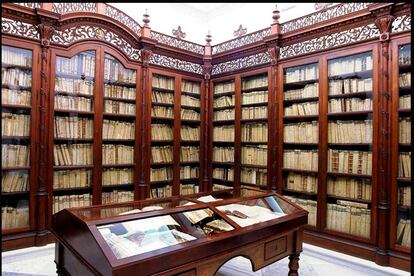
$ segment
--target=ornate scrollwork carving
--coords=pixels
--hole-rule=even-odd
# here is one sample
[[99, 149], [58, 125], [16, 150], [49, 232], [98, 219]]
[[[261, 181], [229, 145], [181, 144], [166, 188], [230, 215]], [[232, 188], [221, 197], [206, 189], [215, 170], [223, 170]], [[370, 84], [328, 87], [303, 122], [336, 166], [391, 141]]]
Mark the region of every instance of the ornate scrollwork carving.
[[151, 38], [155, 40], [159, 43], [189, 51], [195, 53], [200, 54], [204, 54], [204, 46], [190, 42], [170, 36], [158, 32], [152, 31], [151, 32]]
[[148, 67], [149, 62], [150, 58], [153, 53], [151, 50], [147, 49], [141, 49], [141, 53], [142, 59], [141, 57], [142, 61], [143, 67]]
[[166, 56], [153, 53], [150, 57], [149, 59], [149, 63], [151, 64], [169, 68], [172, 68], [178, 70], [185, 71], [201, 75], [203, 71], [202, 70], [202, 66], [199, 64], [194, 63]]
[[348, 14], [357, 11], [365, 9], [370, 3], [342, 3], [344, 4], [339, 4], [329, 8], [321, 10], [317, 12], [286, 22], [281, 25], [281, 32], [286, 33], [294, 31], [317, 23]]
[[39, 24], [38, 27], [40, 33], [41, 39], [41, 46], [44, 47], [49, 47], [50, 45], [50, 38], [55, 30], [55, 29], [53, 26], [45, 24], [41, 23], [43, 24]]
[[270, 53], [266, 51], [266, 52], [259, 53], [241, 58], [240, 59], [232, 60], [225, 62], [213, 65], [212, 71], [212, 75], [216, 75], [219, 74], [238, 70], [246, 68], [264, 64], [271, 63], [272, 58], [271, 57]]
[[281, 48], [280, 57], [282, 58], [286, 58], [304, 54], [333, 47], [344, 45], [355, 42], [365, 40], [376, 37], [380, 36], [380, 33], [375, 24], [369, 24], [369, 25], [358, 27], [340, 32], [327, 35], [300, 42], [290, 45], [285, 46]]
[[404, 31], [411, 30], [411, 14], [407, 14], [396, 17], [395, 19], [392, 23], [392, 32], [400, 32]]
[[173, 29], [172, 32], [172, 33], [176, 38], [180, 39], [184, 39], [186, 37], [186, 33], [181, 29], [181, 25], [180, 27], [179, 25], [177, 29]]
[[95, 12], [97, 11], [96, 7], [96, 3], [87, 3], [77, 2], [67, 3], [69, 2], [63, 3], [64, 2], [60, 3], [53, 3], [52, 6], [52, 11], [61, 14], [75, 12]]
[[234, 37], [240, 37], [246, 34], [247, 32], [247, 28], [243, 28], [242, 24], [240, 24], [238, 28], [238, 29], [233, 32]]
[[260, 41], [265, 37], [270, 35], [270, 28], [266, 28], [266, 29], [261, 30], [245, 35], [229, 41], [218, 44], [212, 47], [212, 54], [216, 54], [224, 52], [233, 49]]
[[202, 67], [202, 72], [205, 80], [209, 80], [211, 76], [211, 72], [213, 67], [210, 62], [207, 63], [203, 64]]
[[106, 8], [105, 15], [106, 15], [122, 23], [128, 27], [137, 34], [140, 35], [141, 33], [141, 27], [136, 21], [126, 14], [117, 9], [117, 8], [107, 5]]
[[6, 18], [2, 18], [2, 33], [4, 34], [8, 34], [25, 37], [25, 38], [36, 39], [40, 39], [40, 36], [39, 31], [37, 26], [19, 21], [14, 20]]
[[379, 17], [375, 20], [375, 25], [376, 25], [380, 32], [380, 41], [384, 41], [389, 40], [389, 33], [394, 16], [390, 15], [387, 15]]
[[36, 3], [30, 2], [31, 3], [27, 2], [23, 2], [25, 3], [12, 3], [14, 4], [22, 6], [29, 8], [35, 9], [33, 8], [39, 8], [41, 7], [40, 3]]
[[71, 28], [60, 31], [55, 31], [51, 38], [51, 42], [55, 44], [63, 45], [67, 46], [82, 40], [95, 39], [106, 41], [122, 51], [132, 60], [140, 60], [140, 50], [132, 47], [126, 40], [122, 38], [117, 34], [100, 27], [94, 26], [77, 26]]
[[276, 46], [274, 47], [272, 47], [268, 48], [268, 53], [270, 54], [271, 60], [271, 65], [273, 66], [277, 65], [277, 61], [279, 57], [280, 51], [280, 47]]

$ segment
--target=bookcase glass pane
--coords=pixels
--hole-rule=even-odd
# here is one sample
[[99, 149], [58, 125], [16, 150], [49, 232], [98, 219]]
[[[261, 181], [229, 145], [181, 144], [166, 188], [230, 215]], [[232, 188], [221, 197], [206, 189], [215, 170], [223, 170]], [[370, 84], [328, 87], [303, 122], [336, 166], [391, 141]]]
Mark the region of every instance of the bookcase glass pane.
[[372, 117], [373, 88], [372, 71], [373, 67], [372, 52], [358, 54], [334, 59], [328, 61], [328, 77], [329, 81], [328, 94], [328, 155], [327, 204], [326, 225], [328, 229], [370, 239], [371, 211], [371, 202], [372, 146], [373, 128]]
[[2, 113], [1, 125], [2, 129], [2, 180], [1, 184], [2, 198], [2, 230], [16, 229], [18, 228], [29, 227], [29, 202], [30, 180], [30, 145], [31, 107], [32, 73], [32, 51], [30, 50], [2, 45], [2, 91], [1, 95]]
[[399, 94], [398, 117], [398, 156], [397, 187], [397, 210], [396, 233], [395, 242], [399, 245], [406, 247], [411, 247], [411, 221], [410, 217], [411, 213], [411, 153], [411, 96], [412, 92], [411, 87], [411, 44], [407, 44], [399, 47], [398, 66], [399, 64]]
[[235, 84], [234, 80], [228, 80], [226, 81], [213, 83], [213, 116], [212, 120], [213, 128], [213, 135], [212, 162], [213, 170], [212, 174], [213, 190], [227, 189], [234, 186], [234, 162], [235, 124]]
[[284, 68], [283, 103], [283, 167], [282, 171], [283, 179], [283, 194], [309, 212], [308, 225], [316, 226], [317, 201], [317, 196], [318, 180], [317, 176], [318, 168], [318, 153], [319, 131], [318, 115], [319, 113], [319, 63], [313, 63], [297, 66]]
[[175, 78], [156, 74], [152, 74], [152, 87], [151, 126], [151, 150], [150, 193], [149, 198], [158, 198], [167, 197], [172, 195], [173, 172], [173, 150], [174, 130], [174, 106], [175, 102], [174, 98], [175, 92]]
[[92, 189], [93, 165], [93, 145], [94, 113], [95, 81], [95, 51], [84, 51], [70, 58], [60, 56], [56, 56], [54, 92], [54, 141], [53, 156], [54, 160], [53, 173], [53, 201], [52, 212], [55, 213], [65, 208], [87, 206], [92, 204]]

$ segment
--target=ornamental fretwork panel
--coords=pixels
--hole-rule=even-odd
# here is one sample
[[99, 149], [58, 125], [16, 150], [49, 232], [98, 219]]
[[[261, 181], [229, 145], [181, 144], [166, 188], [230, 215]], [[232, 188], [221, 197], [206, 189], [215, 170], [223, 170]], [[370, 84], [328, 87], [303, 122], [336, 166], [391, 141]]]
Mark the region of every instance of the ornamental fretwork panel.
[[39, 31], [38, 30], [37, 26], [30, 24], [5, 18], [2, 18], [2, 34], [9, 34], [31, 39], [40, 39]]
[[108, 5], [106, 7], [105, 15], [106, 15], [122, 23], [128, 27], [137, 34], [140, 35], [141, 31], [141, 28], [139, 24], [133, 19], [127, 15], [116, 8]]
[[272, 33], [271, 32], [270, 28], [265, 28], [267, 29], [260, 30], [240, 37], [229, 41], [218, 44], [212, 47], [212, 53], [215, 54], [221, 53], [227, 51], [240, 47], [260, 41], [267, 36], [268, 36]]
[[213, 65], [212, 71], [211, 75], [217, 75], [223, 73], [239, 70], [246, 68], [255, 66], [260, 65], [267, 64], [271, 62], [271, 57], [269, 53], [267, 52], [262, 52], [264, 53], [260, 53], [248, 56], [238, 59], [225, 62]]
[[55, 31], [51, 38], [51, 43], [67, 46], [79, 41], [91, 39], [96, 39], [108, 42], [125, 53], [128, 58], [132, 60], [140, 60], [140, 50], [132, 47], [131, 44], [117, 34], [100, 27], [92, 26], [77, 26], [61, 31]]
[[396, 17], [392, 24], [392, 32], [399, 32], [411, 30], [411, 14], [408, 14], [404, 15]]
[[75, 3], [65, 3], [61, 2], [63, 3], [53, 3], [52, 6], [52, 11], [61, 14], [75, 12], [96, 12], [96, 3], [81, 3], [83, 2]]
[[370, 24], [368, 25], [359, 27], [343, 31], [338, 33], [334, 33], [304, 41], [300, 42], [290, 45], [282, 47], [280, 51], [280, 58], [282, 59], [309, 53], [330, 48], [345, 45], [351, 43], [369, 39], [371, 38], [378, 37], [380, 33], [375, 24]]
[[159, 43], [189, 51], [195, 53], [203, 55], [204, 53], [204, 46], [186, 41], [157, 32], [153, 31], [151, 31], [151, 38], [155, 40]]
[[41, 7], [40, 3], [36, 3], [30, 2], [32, 3], [12, 3], [14, 4], [22, 6], [29, 8], [35, 9], [33, 8], [39, 8]]
[[341, 16], [367, 8], [371, 3], [342, 3], [344, 4], [339, 4], [312, 14], [305, 16], [286, 22], [281, 25], [281, 32], [286, 33], [290, 32], [324, 21], [337, 17]]
[[150, 57], [149, 59], [149, 63], [151, 64], [160, 66], [174, 69], [193, 73], [198, 74], [202, 74], [202, 66], [199, 64], [194, 63], [166, 56], [153, 53]]

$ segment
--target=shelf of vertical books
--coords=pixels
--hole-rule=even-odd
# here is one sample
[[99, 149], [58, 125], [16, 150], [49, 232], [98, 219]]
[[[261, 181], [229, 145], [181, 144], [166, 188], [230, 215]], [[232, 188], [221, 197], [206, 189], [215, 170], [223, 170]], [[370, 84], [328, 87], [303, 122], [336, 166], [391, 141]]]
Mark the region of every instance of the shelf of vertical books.
[[52, 207], [54, 213], [64, 208], [86, 206], [91, 205], [92, 201], [91, 189], [92, 183], [93, 159], [93, 139], [95, 80], [95, 51], [86, 51], [76, 55], [71, 58], [56, 56], [56, 69], [54, 87], [54, 122], [53, 169], [53, 202]]
[[328, 77], [329, 81], [328, 96], [328, 152], [327, 195], [326, 230], [339, 232], [365, 239], [370, 239], [371, 215], [371, 199], [372, 189], [371, 185], [372, 161], [373, 113], [372, 92], [373, 88], [372, 73], [373, 64], [372, 57], [372, 52], [358, 54], [334, 59], [328, 61]]
[[1, 183], [2, 203], [2, 234], [22, 232], [29, 229], [30, 225], [29, 217], [30, 185], [30, 177], [31, 169], [30, 154], [31, 138], [30, 140], [32, 93], [32, 51], [24, 49], [2, 45], [2, 91], [1, 95], [2, 133], [2, 179]]
[[398, 154], [397, 181], [397, 201], [398, 207], [397, 209], [396, 234], [395, 243], [405, 249], [411, 248], [411, 176], [411, 97], [412, 93], [411, 86], [411, 44], [407, 44], [399, 46], [398, 53], [398, 79], [399, 83], [398, 118]]

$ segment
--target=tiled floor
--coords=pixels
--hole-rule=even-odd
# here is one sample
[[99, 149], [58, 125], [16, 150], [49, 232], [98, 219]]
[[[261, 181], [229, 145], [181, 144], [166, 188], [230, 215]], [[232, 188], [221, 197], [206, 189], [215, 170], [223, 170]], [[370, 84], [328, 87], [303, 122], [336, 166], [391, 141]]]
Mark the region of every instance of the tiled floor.
[[[410, 275], [409, 273], [392, 268], [379, 266], [371, 262], [343, 254], [313, 246], [308, 244], [304, 244], [304, 250], [301, 255], [299, 263], [300, 264], [299, 275], [310, 276], [383, 276], [393, 275], [397, 276]], [[54, 244], [50, 244], [42, 247], [36, 247], [6, 252], [2, 253], [2, 275], [10, 276], [41, 275], [56, 275], [55, 271], [54, 256]], [[287, 275], [288, 271], [288, 260], [287, 258], [256, 272], [252, 272], [250, 261], [241, 257], [232, 259], [228, 262], [218, 271], [217, 276], [232, 276], [255, 275], [272, 276]]]

